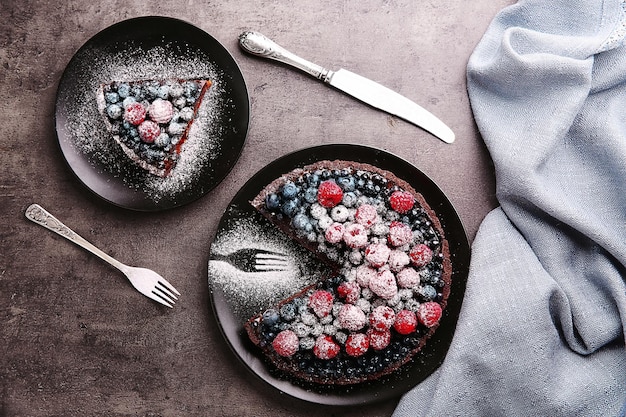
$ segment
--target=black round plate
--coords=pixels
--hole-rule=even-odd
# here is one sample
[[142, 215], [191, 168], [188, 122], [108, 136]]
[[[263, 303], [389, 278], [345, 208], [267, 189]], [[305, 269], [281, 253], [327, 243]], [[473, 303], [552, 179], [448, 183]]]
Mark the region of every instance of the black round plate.
[[[168, 209], [194, 201], [211, 190], [222, 181], [237, 161], [245, 142], [249, 121], [249, 99], [244, 79], [233, 57], [217, 40], [202, 30], [186, 22], [172, 18], [149, 16], [122, 21], [101, 31], [85, 43], [72, 58], [62, 76], [57, 93], [55, 115], [56, 130], [62, 153], [72, 171], [87, 188], [110, 203], [126, 208], [143, 211], [154, 211]], [[107, 131], [104, 121], [97, 108], [96, 93], [100, 85], [115, 81], [128, 81], [150, 79], [194, 79], [211, 79], [213, 84], [206, 94], [176, 168], [165, 179], [154, 176], [141, 169], [124, 154]]]
[[[464, 294], [469, 265], [470, 249], [466, 234], [460, 219], [449, 200], [431, 179], [410, 163], [382, 150], [358, 145], [338, 144], [307, 148], [282, 157], [269, 164], [250, 179], [233, 199], [221, 220], [211, 250], [209, 265], [209, 283], [212, 305], [224, 336], [238, 358], [259, 378], [279, 390], [299, 399], [326, 405], [352, 405], [367, 404], [400, 396], [427, 377], [442, 363], [452, 339]], [[279, 232], [251, 207], [249, 201], [271, 181], [295, 168], [318, 161], [340, 159], [367, 163], [392, 172], [412, 185], [438, 214], [450, 246], [453, 269], [451, 289], [447, 306], [438, 328], [423, 350], [418, 353], [414, 360], [390, 376], [374, 382], [345, 387], [326, 388], [296, 385], [286, 380], [280, 379], [264, 361], [259, 351], [248, 341], [243, 325], [248, 315], [252, 315], [258, 299], [268, 307], [274, 302], [264, 291], [263, 279], [271, 283], [273, 278], [265, 273], [248, 273], [230, 266], [223, 261], [223, 252], [228, 249], [227, 245], [236, 245], [229, 250], [239, 249], [237, 245], [245, 245], [246, 238], [257, 245], [269, 245], [285, 253], [302, 255], [288, 246], [297, 246]], [[270, 292], [281, 292], [280, 285], [268, 286]], [[245, 288], [241, 298], [235, 293], [241, 287]], [[278, 294], [277, 299], [289, 294]]]

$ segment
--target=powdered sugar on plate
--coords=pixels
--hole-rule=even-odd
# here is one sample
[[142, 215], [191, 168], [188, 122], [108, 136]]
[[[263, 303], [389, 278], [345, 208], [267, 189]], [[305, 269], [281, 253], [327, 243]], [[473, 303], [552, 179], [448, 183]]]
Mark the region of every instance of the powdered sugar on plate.
[[[212, 290], [222, 292], [233, 313], [242, 324], [253, 315], [275, 304], [282, 299], [319, 280], [322, 271], [310, 266], [315, 265], [320, 268], [319, 261], [305, 250], [293, 244], [291, 240], [281, 233], [277, 233], [275, 228], [262, 219], [255, 216], [248, 217], [242, 216], [225, 228], [221, 229], [211, 247], [211, 259], [208, 267], [209, 283]], [[229, 258], [240, 249], [263, 249], [264, 250], [283, 255], [288, 259], [288, 267], [282, 271], [246, 272], [229, 262]]]
[[[234, 163], [244, 141], [247, 128], [247, 96], [243, 82], [230, 55], [214, 41], [195, 45], [196, 38], [180, 39], [174, 35], [144, 35], [139, 31], [138, 39], [113, 36], [86, 43], [72, 59], [60, 84], [57, 99], [57, 130], [63, 151], [71, 166], [73, 159], [86, 160], [93, 170], [104, 177], [96, 190], [86, 183], [92, 190], [106, 198], [100, 191], [107, 189], [106, 181], [123, 184], [125, 200], [137, 195], [139, 199], [153, 202], [155, 207], [170, 207], [186, 202], [205, 193], [219, 182]], [[108, 131], [104, 118], [98, 110], [97, 95], [100, 86], [115, 81], [138, 81], [151, 79], [159, 80], [178, 79], [197, 79], [210, 80], [212, 84], [206, 93], [183, 145], [176, 165], [167, 177], [161, 178], [144, 171], [125, 155]], [[166, 19], [154, 21], [163, 25], [175, 24]], [[120, 25], [105, 30], [113, 33]], [[134, 31], [139, 30], [128, 20]], [[229, 68], [226, 73], [221, 63]], [[240, 115], [242, 120], [232, 120]], [[82, 180], [81, 172], [75, 172]], [[181, 21], [174, 25], [185, 25]]]

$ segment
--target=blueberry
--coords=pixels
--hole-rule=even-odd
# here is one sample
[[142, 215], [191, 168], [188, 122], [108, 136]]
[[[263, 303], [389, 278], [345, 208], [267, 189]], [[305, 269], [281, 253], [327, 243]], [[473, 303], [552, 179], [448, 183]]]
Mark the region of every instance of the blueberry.
[[358, 199], [355, 193], [353, 192], [348, 192], [343, 194], [342, 204], [346, 207], [350, 208], [355, 206]]
[[153, 98], [157, 97], [158, 95], [158, 87], [156, 86], [149, 86], [146, 91], [147, 91], [147, 93], [148, 97]]
[[296, 185], [292, 182], [286, 182], [283, 186], [281, 192], [282, 196], [287, 199], [292, 199], [297, 195], [298, 189]]
[[356, 184], [354, 177], [350, 176], [345, 176], [344, 177], [340, 177], [337, 181], [338, 185], [342, 188], [344, 192], [347, 192], [354, 191]]
[[268, 210], [275, 210], [279, 208], [281, 202], [280, 197], [276, 194], [272, 193], [267, 195], [265, 200], [265, 204]]
[[268, 327], [271, 327], [277, 324], [280, 318], [279, 312], [274, 309], [268, 309], [263, 313], [262, 320], [264, 325]]
[[114, 92], [109, 92], [105, 94], [105, 99], [107, 103], [116, 103], [118, 102], [120, 98], [118, 93]]
[[318, 187], [320, 183], [320, 176], [314, 173], [307, 173], [304, 178], [307, 183], [312, 187]]
[[169, 95], [173, 98], [178, 98], [182, 96], [184, 92], [184, 90], [181, 84], [177, 82], [171, 85], [169, 89]]
[[188, 81], [183, 84], [183, 94], [187, 97], [192, 97], [196, 95], [198, 90], [198, 88], [194, 82]]
[[297, 213], [299, 205], [297, 201], [298, 200], [293, 199], [285, 202], [282, 206], [282, 213], [289, 217], [292, 217]]
[[420, 296], [425, 300], [428, 301], [435, 299], [437, 296], [437, 290], [432, 286], [427, 284], [427, 285], [422, 286], [419, 291]]
[[108, 117], [112, 119], [116, 119], [120, 118], [123, 112], [122, 108], [119, 105], [115, 104], [110, 104], [106, 109]]
[[313, 204], [317, 201], [317, 197], [318, 189], [314, 187], [310, 187], [305, 190], [304, 196], [304, 200], [309, 203]]
[[157, 91], [157, 96], [162, 99], [165, 100], [168, 98], [169, 94], [169, 86], [165, 85], [161, 86], [160, 86]]
[[143, 89], [139, 86], [133, 86], [131, 89], [131, 93], [134, 98], [138, 101], [142, 101], [145, 97], [145, 94]]
[[170, 138], [168, 134], [164, 132], [162, 132], [156, 139], [154, 143], [155, 143], [155, 145], [163, 148], [168, 147], [166, 146], [170, 144]]
[[283, 319], [287, 321], [291, 321], [295, 318], [296, 314], [296, 309], [293, 303], [288, 303], [281, 306], [280, 310], [280, 314]]
[[295, 215], [293, 219], [293, 226], [298, 229], [302, 230], [306, 230], [307, 225], [310, 225], [310, 222], [308, 218], [309, 217], [304, 214], [300, 213], [296, 215]]
[[130, 87], [128, 84], [124, 83], [123, 83], [118, 86], [117, 92], [119, 96], [119, 97], [123, 99], [128, 97], [130, 94]]

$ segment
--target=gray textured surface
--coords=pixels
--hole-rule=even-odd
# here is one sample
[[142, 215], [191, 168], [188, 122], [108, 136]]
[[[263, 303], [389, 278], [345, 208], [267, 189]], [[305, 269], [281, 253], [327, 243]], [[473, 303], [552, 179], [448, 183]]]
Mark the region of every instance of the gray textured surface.
[[[356, 143], [380, 147], [407, 159], [426, 173], [447, 193], [460, 215], [472, 240], [483, 217], [495, 205], [492, 165], [473, 121], [466, 92], [465, 71], [467, 60], [495, 12], [513, 1], [446, 2], [369, 0], [361, 1], [273, 2], [269, 1], [177, 2], [101, 1], [40, 2], [3, 0], [0, 10], [0, 99], [3, 105], [0, 139], [3, 167], [0, 189], [1, 242], [0, 257], [0, 335], [4, 341], [0, 350], [0, 416], [112, 415], [171, 416], [263, 416], [390, 415], [396, 405], [396, 399], [364, 408], [332, 409], [292, 400], [254, 382], [225, 345], [209, 307], [206, 281], [208, 250], [220, 216], [238, 189], [258, 170], [284, 153], [317, 144]], [[192, 204], [166, 212], [150, 214], [132, 212], [110, 206], [87, 192], [68, 170], [57, 147], [53, 121], [55, 92], [63, 70], [77, 49], [94, 34], [119, 20], [144, 15], [162, 15], [185, 19], [213, 35], [234, 55], [245, 77], [251, 100], [251, 122], [247, 143], [235, 168], [213, 192]], [[244, 55], [235, 44], [239, 32], [248, 29], [261, 31], [289, 49], [321, 65], [346, 68], [376, 80], [408, 96], [442, 117], [458, 135], [456, 144], [447, 145], [415, 127], [363, 105], [291, 69]], [[166, 311], [131, 291], [121, 275], [97, 259], [24, 219], [23, 210], [32, 202], [40, 203], [93, 243], [125, 262], [151, 267], [170, 279], [184, 295], [174, 310]]]

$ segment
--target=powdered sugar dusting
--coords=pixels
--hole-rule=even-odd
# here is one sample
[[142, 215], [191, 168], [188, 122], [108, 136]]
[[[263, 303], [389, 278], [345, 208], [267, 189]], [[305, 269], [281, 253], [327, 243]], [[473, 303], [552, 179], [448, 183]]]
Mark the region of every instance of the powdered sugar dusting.
[[[60, 101], [64, 103], [66, 115], [63, 128], [68, 131], [76, 152], [87, 156], [92, 166], [99, 171], [106, 171], [122, 180], [128, 187], [142, 192], [156, 202], [164, 198], [171, 199], [197, 185], [200, 171], [211, 169], [212, 162], [220, 155], [221, 141], [224, 131], [223, 113], [226, 105], [224, 84], [225, 76], [215, 65], [207, 54], [191, 47], [185, 43], [166, 41], [149, 48], [131, 41], [112, 48], [88, 48], [80, 51], [75, 60], [77, 77], [73, 78], [71, 88], [61, 91]], [[198, 111], [180, 155], [177, 165], [167, 178], [160, 178], [135, 168], [113, 141], [97, 108], [96, 94], [100, 85], [114, 81], [134, 81], [148, 79], [206, 79], [212, 82]]]
[[[209, 283], [212, 289], [221, 291], [234, 314], [242, 324], [253, 315], [275, 304], [284, 298], [317, 281], [319, 277], [306, 266], [311, 260], [311, 255], [296, 246], [284, 235], [276, 232], [271, 225], [264, 224], [255, 218], [240, 218], [217, 236], [211, 247], [211, 258], [208, 269]], [[290, 266], [287, 270], [275, 272], [245, 272], [228, 262], [227, 257], [239, 250], [248, 248], [262, 249], [285, 255], [290, 261]]]

